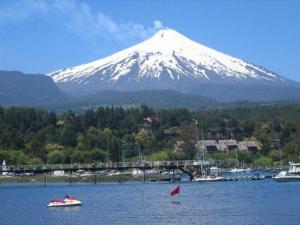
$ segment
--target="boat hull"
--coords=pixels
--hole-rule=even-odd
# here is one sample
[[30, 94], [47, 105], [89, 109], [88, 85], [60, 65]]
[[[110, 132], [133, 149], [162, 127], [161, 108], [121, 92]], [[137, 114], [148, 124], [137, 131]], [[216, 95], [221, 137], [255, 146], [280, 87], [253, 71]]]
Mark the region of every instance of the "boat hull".
[[56, 202], [48, 204], [47, 207], [71, 207], [78, 206], [82, 205], [82, 202], [78, 201], [73, 201], [75, 202], [67, 203], [62, 203]]
[[278, 182], [300, 182], [300, 176], [288, 176], [284, 177], [273, 177], [274, 180]]
[[224, 177], [217, 177], [213, 178], [196, 178], [192, 181], [197, 182], [210, 182], [223, 181], [224, 179]]

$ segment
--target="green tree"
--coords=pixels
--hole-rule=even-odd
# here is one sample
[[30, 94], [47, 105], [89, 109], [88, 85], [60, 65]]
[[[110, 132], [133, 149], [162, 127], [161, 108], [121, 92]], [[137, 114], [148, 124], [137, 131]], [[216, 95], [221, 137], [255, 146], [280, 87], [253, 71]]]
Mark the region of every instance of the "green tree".
[[272, 160], [270, 158], [263, 156], [259, 157], [258, 159], [254, 160], [254, 165], [257, 166], [268, 166], [268, 167], [272, 166]]
[[150, 161], [166, 161], [171, 159], [172, 155], [171, 156], [172, 152], [170, 155], [170, 152], [165, 151], [161, 151], [159, 152], [158, 152], [151, 154], [150, 159]]
[[58, 150], [54, 150], [47, 154], [47, 163], [52, 164], [60, 164], [64, 162], [64, 156], [63, 152], [62, 152]]
[[86, 160], [85, 156], [83, 152], [79, 150], [74, 150], [70, 155], [70, 159], [71, 163], [82, 163], [86, 162]]
[[101, 149], [93, 149], [89, 151], [85, 153], [85, 155], [87, 162], [103, 162], [105, 161], [107, 157], [107, 153]]
[[46, 145], [45, 148], [46, 151], [49, 152], [56, 151], [54, 150], [60, 151], [64, 150], [64, 147], [62, 145], [56, 144], [52, 144], [50, 143]]

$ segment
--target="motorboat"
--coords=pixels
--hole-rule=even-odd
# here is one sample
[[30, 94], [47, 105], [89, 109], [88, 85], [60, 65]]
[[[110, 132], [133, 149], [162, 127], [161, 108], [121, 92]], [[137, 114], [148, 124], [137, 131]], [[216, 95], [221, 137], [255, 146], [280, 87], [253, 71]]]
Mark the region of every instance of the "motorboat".
[[259, 173], [255, 173], [253, 176], [250, 176], [251, 181], [252, 180], [264, 180], [266, 176], [264, 175], [260, 175]]
[[252, 169], [250, 168], [242, 169], [244, 168], [234, 168], [229, 171], [227, 172], [232, 173], [248, 173], [252, 171]]
[[88, 177], [92, 175], [92, 173], [91, 172], [87, 172], [83, 170], [77, 170], [74, 174], [73, 172], [73, 176], [76, 177]]
[[235, 152], [237, 164], [236, 167], [228, 171], [230, 173], [238, 174], [241, 173], [248, 173], [252, 172], [252, 169], [250, 168], [243, 168], [243, 165], [241, 168], [240, 165], [238, 157], [237, 149], [236, 148]]
[[106, 176], [110, 176], [110, 177], [114, 176], [118, 176], [122, 175], [122, 172], [120, 171], [113, 171], [109, 172]]
[[67, 194], [64, 200], [57, 199], [53, 199], [47, 206], [48, 207], [68, 207], [79, 206], [83, 203], [81, 202], [74, 197], [76, 196], [69, 196]]
[[274, 180], [280, 182], [296, 181], [300, 181], [300, 163], [296, 163], [290, 162], [289, 165], [290, 166], [288, 171], [282, 171], [277, 175], [273, 177]]
[[[210, 167], [208, 171], [208, 173], [204, 172], [202, 174], [201, 176], [197, 177], [194, 178], [193, 181], [198, 182], [207, 182], [220, 181], [224, 180], [224, 177], [220, 176], [219, 175], [220, 171], [218, 167]], [[202, 170], [203, 171], [203, 167]]]
[[[194, 177], [193, 181], [196, 182], [211, 182], [220, 181], [224, 180], [224, 177], [220, 176], [219, 175], [220, 171], [218, 167], [211, 166], [207, 171], [205, 171], [204, 166], [206, 166], [210, 164], [208, 161], [205, 161], [205, 152], [203, 148], [202, 151], [202, 156], [198, 158], [201, 158], [201, 160], [197, 161], [198, 162], [193, 164], [196, 165], [200, 165], [201, 167], [201, 175], [199, 176]], [[200, 153], [199, 154], [200, 156]]]
[[165, 171], [160, 174], [163, 176], [168, 176], [176, 174], [172, 171]]
[[131, 175], [133, 176], [137, 176], [142, 175], [145, 173], [141, 170], [139, 169], [133, 169]]
[[214, 166], [213, 166], [209, 168], [209, 171], [210, 175], [219, 176], [217, 175], [221, 172], [219, 168]]
[[297, 181], [300, 181], [300, 175], [297, 175], [289, 174], [288, 171], [281, 171], [278, 175], [274, 176], [273, 179], [279, 182]]
[[146, 170], [146, 174], [149, 176], [156, 176], [160, 175], [160, 171], [159, 171], [155, 169], [150, 169], [152, 170]]
[[195, 177], [193, 180], [193, 181], [198, 182], [208, 182], [219, 181], [223, 181], [224, 179], [224, 177], [218, 176], [206, 175], [208, 176]]

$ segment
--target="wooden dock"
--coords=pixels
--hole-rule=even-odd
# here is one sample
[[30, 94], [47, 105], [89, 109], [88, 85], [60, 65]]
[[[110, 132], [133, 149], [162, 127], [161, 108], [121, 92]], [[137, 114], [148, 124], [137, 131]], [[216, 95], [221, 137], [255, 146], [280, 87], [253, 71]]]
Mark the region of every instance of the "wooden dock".
[[[0, 173], [4, 172], [13, 173], [33, 173], [37, 174], [59, 170], [67, 172], [74, 172], [78, 170], [90, 171], [95, 172], [93, 171], [114, 170], [121, 170], [134, 169], [147, 170], [156, 168], [159, 169], [184, 169], [190, 167], [197, 167], [201, 165], [201, 161], [195, 160], [183, 160], [179, 161], [165, 161], [143, 162], [119, 162], [97, 163], [84, 163], [62, 164], [53, 164], [31, 165], [7, 165], [5, 169], [0, 166]], [[211, 161], [206, 161], [202, 164], [207, 165], [211, 165]]]

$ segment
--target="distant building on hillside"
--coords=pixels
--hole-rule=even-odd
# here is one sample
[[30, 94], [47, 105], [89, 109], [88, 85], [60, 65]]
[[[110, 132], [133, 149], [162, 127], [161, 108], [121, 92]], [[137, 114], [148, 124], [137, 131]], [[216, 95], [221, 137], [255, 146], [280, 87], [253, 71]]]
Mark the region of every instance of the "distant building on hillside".
[[238, 144], [237, 140], [226, 140], [226, 143], [228, 151], [232, 150], [237, 149], [239, 148], [239, 144]]
[[217, 141], [213, 140], [200, 140], [202, 141], [198, 141], [198, 146], [200, 149], [204, 149], [206, 152], [210, 152], [210, 153], [219, 151], [218, 145]]
[[255, 152], [259, 150], [260, 150], [260, 146], [254, 141], [250, 140], [251, 141], [245, 141], [239, 142], [239, 149], [242, 150], [253, 152]]
[[199, 143], [195, 146], [198, 147], [199, 147], [200, 150], [203, 149], [207, 152], [211, 153], [214, 152], [220, 151], [227, 152], [235, 149], [253, 152], [260, 150], [260, 147], [257, 142], [252, 140], [248, 141], [244, 141], [238, 142], [237, 140], [231, 139], [229, 140], [217, 140], [219, 141], [213, 140], [202, 140], [197, 142]]
[[219, 140], [218, 142], [218, 146], [220, 151], [224, 151], [227, 152], [234, 149], [239, 149], [239, 145], [237, 141], [238, 140]]

